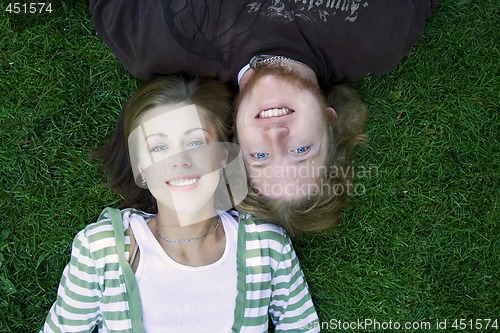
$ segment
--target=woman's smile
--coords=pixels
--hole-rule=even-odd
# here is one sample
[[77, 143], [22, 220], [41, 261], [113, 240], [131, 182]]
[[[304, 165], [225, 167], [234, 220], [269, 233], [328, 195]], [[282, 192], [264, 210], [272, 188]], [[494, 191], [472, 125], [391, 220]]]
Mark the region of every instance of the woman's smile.
[[197, 188], [200, 177], [194, 177], [188, 176], [190, 177], [185, 177], [173, 179], [166, 182], [167, 185], [171, 190], [183, 192], [193, 190]]

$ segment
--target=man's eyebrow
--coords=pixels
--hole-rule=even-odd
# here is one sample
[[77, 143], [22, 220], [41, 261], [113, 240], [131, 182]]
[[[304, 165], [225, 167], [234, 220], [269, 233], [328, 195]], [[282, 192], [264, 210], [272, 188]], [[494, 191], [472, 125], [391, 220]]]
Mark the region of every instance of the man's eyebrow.
[[252, 168], [262, 169], [263, 168], [268, 164], [265, 163], [251, 163], [250, 166]]

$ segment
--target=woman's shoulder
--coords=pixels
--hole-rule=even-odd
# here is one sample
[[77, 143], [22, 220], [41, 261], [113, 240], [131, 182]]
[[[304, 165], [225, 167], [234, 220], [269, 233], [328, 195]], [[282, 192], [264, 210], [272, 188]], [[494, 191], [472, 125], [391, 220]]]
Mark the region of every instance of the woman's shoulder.
[[237, 212], [240, 226], [244, 228], [247, 235], [247, 239], [256, 239], [263, 240], [265, 239], [277, 241], [281, 243], [285, 242], [287, 243], [289, 242], [289, 238], [285, 230], [281, 226], [267, 222], [264, 220], [258, 219], [247, 213]]
[[281, 226], [274, 224], [253, 216], [251, 214], [242, 212], [234, 211], [240, 223], [253, 228], [260, 231], [266, 231], [273, 232], [284, 235], [286, 232]]
[[119, 209], [107, 207], [100, 214], [96, 221], [87, 225], [84, 229], [80, 231], [78, 235], [86, 237], [90, 241], [97, 241], [106, 238], [114, 238], [114, 230], [113, 219], [117, 219], [116, 225], [121, 226], [121, 231], [124, 232], [128, 229], [130, 223], [130, 219], [136, 217], [148, 218], [153, 215], [134, 208]]

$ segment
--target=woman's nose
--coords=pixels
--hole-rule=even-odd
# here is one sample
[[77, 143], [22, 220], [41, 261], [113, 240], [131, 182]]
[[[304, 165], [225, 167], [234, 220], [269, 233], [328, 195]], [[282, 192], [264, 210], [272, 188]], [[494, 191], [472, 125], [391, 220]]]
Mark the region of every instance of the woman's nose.
[[190, 167], [192, 163], [191, 164], [191, 159], [188, 153], [186, 152], [181, 152], [173, 155], [169, 157], [170, 162], [169, 164], [173, 167]]

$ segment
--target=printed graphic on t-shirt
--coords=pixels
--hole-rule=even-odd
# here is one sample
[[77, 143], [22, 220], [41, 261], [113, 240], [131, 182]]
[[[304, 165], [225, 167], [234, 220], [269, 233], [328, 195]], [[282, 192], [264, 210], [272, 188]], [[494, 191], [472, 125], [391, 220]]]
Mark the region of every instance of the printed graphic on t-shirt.
[[359, 7], [367, 7], [369, 2], [361, 0], [272, 0], [270, 5], [268, 1], [253, 1], [246, 6], [249, 13], [258, 13], [266, 16], [272, 20], [277, 20], [292, 21], [296, 19], [307, 21], [314, 21], [318, 20], [326, 22], [336, 19], [341, 19], [346, 21], [353, 22], [357, 19]]
[[356, 24], [355, 20], [359, 20], [358, 13], [368, 8], [368, 1], [364, 0], [250, 0], [246, 1], [230, 0], [162, 0], [164, 19], [172, 36], [180, 46], [192, 53], [205, 59], [219, 62], [223, 67], [227, 67], [231, 47], [242, 45], [256, 38], [256, 30], [263, 36], [292, 22], [302, 25], [311, 24], [325, 26], [335, 23], [338, 30], [339, 24], [346, 25]]

